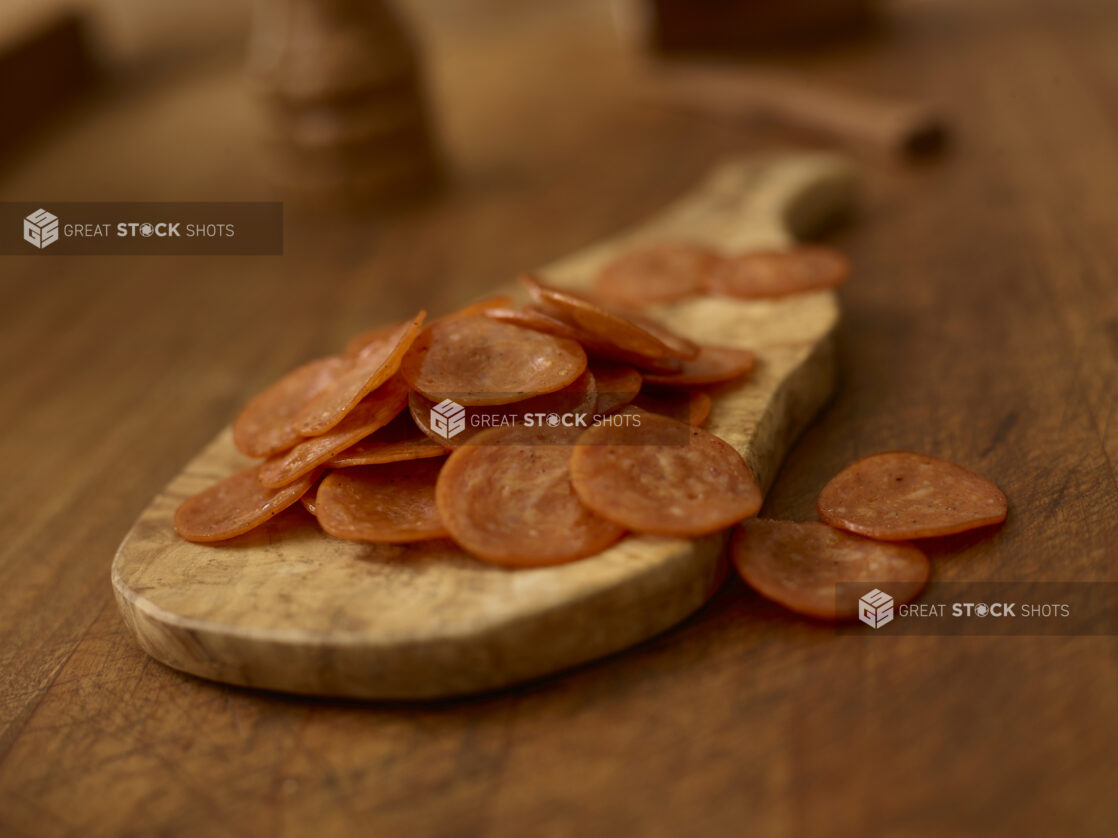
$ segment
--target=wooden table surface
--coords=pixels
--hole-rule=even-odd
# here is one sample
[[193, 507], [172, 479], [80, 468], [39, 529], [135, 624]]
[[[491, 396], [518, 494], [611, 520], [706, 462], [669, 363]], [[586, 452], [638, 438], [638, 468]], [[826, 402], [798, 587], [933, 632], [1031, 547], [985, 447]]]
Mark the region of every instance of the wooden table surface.
[[[622, 655], [501, 695], [421, 706], [356, 704], [264, 694], [199, 681], [149, 661], [126, 633], [111, 597], [108, 569], [118, 540], [153, 493], [232, 416], [244, 397], [298, 361], [335, 349], [352, 332], [427, 304], [437, 311], [640, 218], [680, 191], [720, 155], [803, 138], [640, 103], [603, 3], [479, 4], [474, 16], [433, 0], [420, 8], [456, 180], [444, 197], [389, 218], [341, 222], [289, 217], [285, 257], [5, 257], [0, 268], [4, 488], [0, 508], [0, 834], [9, 835], [822, 835], [1111, 835], [1118, 827], [1118, 642], [1112, 637], [835, 637], [824, 627], [794, 619], [731, 580], [707, 608], [676, 630]], [[762, 514], [812, 519], [818, 489], [853, 457], [890, 447], [931, 451], [994, 478], [1010, 497], [1010, 519], [996, 536], [933, 548], [937, 579], [1116, 580], [1118, 570], [1118, 6], [1106, 2], [951, 2], [901, 3], [882, 42], [819, 53], [808, 62], [830, 79], [887, 92], [918, 91], [945, 103], [958, 142], [943, 161], [909, 169], [867, 159], [861, 216], [834, 240], [853, 256], [857, 276], [842, 290], [841, 391], [789, 457]], [[257, 165], [259, 127], [232, 58], [126, 89], [77, 116], [4, 173], [0, 199], [230, 199], [270, 197]]]

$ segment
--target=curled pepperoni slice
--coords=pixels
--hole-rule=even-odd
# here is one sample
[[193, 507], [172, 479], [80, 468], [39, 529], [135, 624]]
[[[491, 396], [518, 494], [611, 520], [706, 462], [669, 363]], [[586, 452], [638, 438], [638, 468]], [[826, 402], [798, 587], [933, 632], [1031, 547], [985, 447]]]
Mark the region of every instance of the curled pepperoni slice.
[[998, 487], [988, 480], [946, 461], [914, 452], [892, 451], [871, 455], [857, 461], [835, 476], [823, 489], [818, 500], [817, 511], [822, 520], [833, 526], [880, 540], [891, 541], [944, 536], [1003, 522], [1007, 515], [1007, 499]]
[[331, 472], [321, 482], [316, 497], [317, 517], [325, 532], [340, 538], [363, 541], [401, 543], [440, 538], [447, 535], [435, 503], [435, 488], [442, 461], [421, 460], [351, 468]]
[[313, 486], [299, 499], [303, 506], [310, 514], [317, 517], [317, 506], [316, 502], [317, 486]]
[[402, 372], [411, 387], [436, 402], [449, 398], [461, 405], [491, 405], [512, 403], [539, 394], [556, 391], [572, 383], [587, 368], [586, 352], [574, 341], [496, 321], [487, 317], [473, 315], [437, 321], [423, 331], [403, 362]]
[[703, 345], [696, 359], [681, 362], [680, 371], [672, 373], [646, 373], [644, 377], [647, 382], [658, 386], [673, 387], [689, 387], [713, 384], [731, 380], [746, 375], [752, 371], [755, 365], [755, 355], [751, 351], [732, 347]]
[[707, 277], [721, 260], [720, 255], [709, 248], [692, 243], [673, 243], [636, 249], [626, 253], [607, 265], [599, 274], [596, 281], [596, 291], [601, 298], [621, 305], [639, 307], [652, 304], [672, 302], [704, 291]]
[[744, 581], [765, 597], [801, 614], [824, 619], [844, 619], [858, 616], [858, 598], [868, 591], [863, 586], [849, 592], [839, 583], [865, 583], [885, 592], [899, 603], [914, 600], [926, 584], [930, 571], [929, 561], [920, 550], [909, 544], [879, 542], [836, 529], [820, 522], [799, 522], [753, 519], [743, 523], [735, 532], [731, 547], [732, 560]]
[[252, 457], [267, 457], [291, 447], [303, 437], [293, 426], [294, 417], [316, 396], [332, 384], [348, 365], [343, 358], [329, 357], [309, 362], [297, 368], [250, 400], [238, 416], [233, 425], [233, 439], [236, 446], [242, 453]]
[[486, 315], [514, 324], [562, 337], [568, 337], [580, 343], [587, 352], [599, 359], [623, 364], [644, 370], [666, 373], [677, 372], [681, 367], [681, 361], [675, 356], [652, 357], [622, 350], [611, 342], [597, 338], [585, 330], [556, 318], [539, 308], [530, 305], [522, 310], [491, 310]]
[[356, 358], [368, 346], [381, 343], [405, 323], [393, 323], [376, 327], [362, 332], [350, 340], [346, 345], [343, 356], [350, 359]]
[[749, 299], [775, 297], [834, 288], [844, 283], [849, 276], [850, 266], [846, 257], [834, 249], [821, 246], [804, 246], [788, 250], [748, 252], [726, 259], [712, 271], [708, 279], [709, 289], [715, 293]]
[[601, 359], [610, 360], [643, 369], [666, 373], [677, 372], [681, 367], [681, 362], [676, 357], [649, 357], [622, 350], [609, 342], [598, 338], [581, 328], [565, 322], [534, 306], [529, 306], [523, 309], [495, 308], [484, 311], [485, 315], [499, 321], [574, 340], [581, 344], [587, 352]]
[[614, 312], [577, 293], [548, 286], [532, 276], [521, 276], [520, 281], [538, 305], [548, 313], [572, 326], [581, 334], [594, 343], [599, 350], [608, 348], [621, 355], [649, 359], [674, 358], [680, 360], [698, 355], [698, 346], [652, 322], [629, 313]]
[[305, 439], [287, 452], [273, 456], [261, 466], [259, 477], [262, 484], [268, 487], [279, 487], [294, 481], [319, 466], [323, 465], [349, 447], [392, 421], [403, 409], [407, 402], [407, 387], [397, 376], [361, 402], [337, 425], [322, 435]]
[[332, 468], [342, 468], [365, 465], [373, 465], [446, 456], [449, 449], [431, 438], [417, 427], [408, 413], [403, 413], [389, 424], [351, 446], [329, 460], [326, 465]]
[[399, 370], [402, 360], [419, 333], [426, 314], [421, 311], [412, 319], [365, 345], [351, 360], [351, 365], [332, 384], [300, 410], [293, 422], [295, 429], [305, 436], [314, 436], [324, 433], [339, 424], [360, 401], [390, 379]]
[[278, 489], [264, 488], [259, 479], [260, 465], [232, 475], [182, 503], [174, 514], [174, 527], [180, 536], [190, 541], [204, 543], [229, 539], [245, 533], [261, 525], [300, 500], [301, 496], [310, 489], [318, 478], [318, 473], [309, 472]]
[[560, 337], [581, 342], [579, 332], [572, 327], [562, 321], [534, 308], [519, 309], [495, 307], [483, 311], [484, 315], [498, 321]]
[[701, 426], [708, 417], [712, 408], [712, 399], [707, 393], [697, 390], [683, 392], [677, 391], [649, 392], [643, 390], [633, 401], [633, 405], [643, 410], [670, 418], [694, 426]]
[[[349, 357], [355, 356], [365, 347], [372, 343], [383, 340], [402, 324], [393, 324], [368, 330], [358, 335], [347, 344], [344, 354]], [[475, 302], [439, 319], [449, 319], [454, 317], [475, 315], [484, 313], [492, 308], [501, 308], [506, 309], [513, 304], [512, 298], [506, 295], [495, 295]]]
[[612, 413], [630, 404], [640, 391], [643, 379], [641, 373], [630, 366], [600, 361], [596, 361], [590, 366], [595, 380], [597, 392], [596, 412], [600, 414]]
[[571, 480], [576, 492], [585, 505], [599, 515], [623, 527], [640, 532], [677, 536], [695, 536], [714, 532], [756, 514], [762, 503], [761, 490], [745, 462], [733, 447], [712, 434], [665, 417], [630, 408], [582, 433], [571, 459]]
[[468, 305], [440, 319], [446, 319], [463, 316], [472, 316], [486, 313], [491, 309], [506, 309], [513, 305], [513, 301], [511, 297], [507, 295], [494, 295]]
[[671, 349], [671, 358], [685, 360], [697, 358], [701, 350], [700, 345], [680, 335], [652, 318], [627, 310], [619, 308], [608, 309], [617, 316], [623, 317], [644, 330], [658, 339]]
[[581, 503], [570, 486], [571, 432], [513, 426], [490, 429], [477, 435], [470, 445], [456, 449], [447, 460], [437, 482], [436, 497], [442, 520], [455, 541], [474, 556], [500, 565], [526, 567], [558, 564], [594, 555], [614, 543], [624, 534], [624, 529], [594, 514]]

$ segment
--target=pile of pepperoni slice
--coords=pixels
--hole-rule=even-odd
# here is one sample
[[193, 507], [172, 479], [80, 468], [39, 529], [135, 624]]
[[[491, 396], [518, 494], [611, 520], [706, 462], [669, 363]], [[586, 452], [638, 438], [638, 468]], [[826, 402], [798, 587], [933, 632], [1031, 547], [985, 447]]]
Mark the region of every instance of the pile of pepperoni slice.
[[[720, 531], [758, 513], [762, 492], [739, 452], [701, 427], [713, 407], [709, 387], [748, 379], [757, 361], [753, 352], [732, 346], [699, 345], [632, 309], [665, 300], [667, 286], [686, 284], [690, 293], [711, 293], [696, 277], [732, 262], [695, 245], [677, 244], [628, 253], [602, 271], [594, 297], [556, 288], [531, 275], [520, 278], [530, 300], [519, 307], [508, 297], [491, 298], [430, 322], [422, 311], [408, 321], [358, 334], [340, 354], [303, 364], [250, 401], [233, 424], [233, 440], [241, 453], [264, 460], [183, 502], [173, 520], [180, 536], [199, 543], [220, 542], [240, 536], [300, 502], [327, 534], [346, 539], [392, 544], [448, 537], [480, 560], [515, 567], [551, 565], [595, 555], [630, 532], [689, 537]], [[802, 263], [818, 261], [817, 247], [788, 251], [784, 270], [790, 289], [804, 291]], [[465, 411], [486, 416], [486, 422], [450, 429], [447, 423]], [[582, 417], [582, 422], [546, 424], [544, 416]], [[627, 287], [627, 306], [608, 290]], [[764, 291], [774, 297], [784, 293], [777, 281]], [[832, 287], [834, 276], [816, 285]], [[633, 278], [643, 269], [644, 285]]]
[[[952, 534], [1005, 520], [1006, 498], [992, 483], [940, 459], [892, 451], [861, 459], [829, 482], [818, 500], [819, 523], [752, 519], [763, 503], [760, 487], [737, 450], [701, 427], [713, 407], [710, 386], [748, 380], [757, 360], [748, 349], [695, 343], [634, 310], [699, 294], [765, 298], [832, 288], [844, 281], [849, 269], [841, 254], [821, 246], [723, 256], [697, 244], [671, 244], [628, 252], [600, 272], [593, 297], [550, 286], [532, 275], [520, 278], [530, 302], [517, 307], [508, 296], [486, 300], [430, 322], [423, 311], [405, 322], [361, 333], [340, 354], [303, 364], [250, 401], [233, 424], [233, 439], [240, 452], [263, 461], [182, 502], [173, 521], [179, 535], [194, 542], [221, 542], [244, 534], [300, 502], [328, 534], [342, 539], [397, 544], [448, 537], [477, 559], [509, 567], [546, 566], [597, 554], [630, 532], [690, 538], [734, 527], [731, 556], [743, 579], [763, 595], [801, 614], [830, 619], [852, 616], [851, 606], [835, 602], [835, 582], [864, 580], [895, 585], [890, 592], [903, 600], [916, 597], [928, 578], [929, 561], [909, 540]], [[488, 422], [451, 429], [448, 425], [467, 410], [485, 412]], [[539, 416], [582, 416], [583, 422], [547, 424]]]

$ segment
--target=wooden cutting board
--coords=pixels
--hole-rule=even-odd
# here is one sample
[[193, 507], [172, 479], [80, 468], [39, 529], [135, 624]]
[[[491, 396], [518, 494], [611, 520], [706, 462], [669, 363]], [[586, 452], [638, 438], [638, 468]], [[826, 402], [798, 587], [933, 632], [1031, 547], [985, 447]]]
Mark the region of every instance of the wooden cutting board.
[[[172, 529], [172, 514], [182, 500], [246, 465], [226, 429], [150, 503], [122, 542], [113, 564], [112, 579], [121, 614], [143, 649], [165, 664], [199, 676], [240, 685], [302, 693], [375, 699], [421, 699], [480, 692], [551, 673], [626, 648], [676, 624], [704, 604], [725, 578], [724, 533], [693, 540], [631, 535], [598, 556], [555, 568], [507, 570], [472, 559], [445, 541], [402, 547], [348, 542], [327, 537], [301, 508], [291, 509], [263, 528], [218, 547], [181, 541]], [[840, 315], [834, 293], [818, 292], [781, 300], [747, 302], [709, 296], [654, 311], [679, 332], [697, 340], [752, 348], [760, 359], [754, 375], [718, 394], [706, 427], [739, 449], [767, 491], [788, 447], [830, 395], [835, 373], [833, 334]], [[604, 262], [638, 242], [693, 239], [731, 250], [784, 245], [849, 208], [855, 179], [844, 161], [826, 154], [738, 159], [717, 167], [701, 185], [647, 224], [566, 258], [541, 271], [550, 282], [584, 288]]]

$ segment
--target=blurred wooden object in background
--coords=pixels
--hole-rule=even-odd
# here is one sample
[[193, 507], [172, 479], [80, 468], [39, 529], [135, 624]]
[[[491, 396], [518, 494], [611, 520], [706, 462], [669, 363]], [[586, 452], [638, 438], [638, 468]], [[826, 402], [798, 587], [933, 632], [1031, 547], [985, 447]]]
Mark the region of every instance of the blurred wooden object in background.
[[655, 70], [650, 77], [648, 93], [651, 98], [684, 108], [735, 118], [762, 118], [804, 129], [844, 145], [898, 158], [920, 157], [939, 151], [947, 141], [946, 119], [933, 105], [924, 102], [887, 98], [824, 84], [803, 74], [762, 67], [673, 63]]
[[250, 44], [250, 71], [259, 84], [275, 131], [272, 140], [277, 180], [294, 200], [322, 208], [350, 208], [382, 203], [428, 190], [438, 181], [439, 165], [428, 112], [419, 52], [405, 25], [384, 0], [257, 0]]
[[816, 43], [861, 33], [868, 29], [875, 19], [879, 0], [648, 0], [651, 13], [651, 45], [663, 52], [766, 50], [778, 47]]
[[97, 74], [97, 65], [90, 48], [86, 18], [77, 12], [60, 10], [42, 12], [30, 9], [13, 20], [6, 18], [4, 30], [0, 35], [0, 108], [4, 129], [0, 133], [0, 159], [9, 154], [92, 87]]

